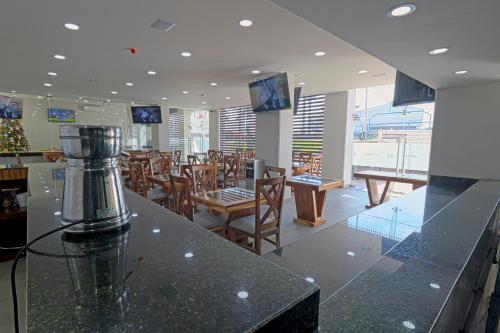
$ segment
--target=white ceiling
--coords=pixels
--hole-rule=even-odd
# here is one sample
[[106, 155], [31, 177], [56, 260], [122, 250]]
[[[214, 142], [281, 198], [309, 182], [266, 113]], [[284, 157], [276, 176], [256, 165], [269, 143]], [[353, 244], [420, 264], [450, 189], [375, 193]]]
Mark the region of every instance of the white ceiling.
[[[481, 83], [500, 79], [500, 0], [411, 0], [416, 6], [415, 12], [408, 16], [400, 18], [390, 18], [385, 15], [386, 10], [405, 1], [385, 0], [368, 1], [354, 0], [271, 0], [348, 42], [366, 51], [398, 69], [436, 88], [441, 88]], [[449, 47], [450, 51], [444, 55], [430, 56], [427, 51], [440, 47]], [[451, 73], [463, 69], [471, 71], [466, 75], [458, 76]]]
[[[307, 82], [302, 94], [329, 92], [391, 82], [394, 76], [394, 69], [373, 57], [267, 0], [43, 0], [17, 0], [3, 2], [0, 14], [0, 40], [2, 47], [0, 54], [0, 90], [43, 95], [78, 96], [140, 101], [168, 104], [175, 106], [215, 108], [249, 103], [248, 83], [256, 77], [250, 71], [257, 68], [264, 73], [287, 71], [291, 80]], [[150, 28], [151, 23], [159, 17], [177, 24], [171, 31], [164, 32]], [[62, 26], [66, 21], [80, 25], [80, 31], [69, 31]], [[253, 19], [254, 25], [249, 28], [240, 27], [238, 21], [245, 18]], [[187, 59], [179, 55], [182, 50], [192, 52], [193, 56]], [[327, 56], [316, 57], [312, 54], [318, 50], [327, 51]], [[65, 55], [68, 59], [61, 61], [53, 58], [54, 53]], [[135, 56], [125, 50], [131, 47], [139, 49]], [[369, 69], [369, 74], [356, 74], [359, 69]], [[147, 70], [157, 71], [157, 76], [146, 75]], [[52, 83], [54, 87], [48, 88], [43, 86], [44, 81]], [[47, 76], [48, 71], [59, 73], [57, 77]], [[219, 83], [218, 88], [208, 85], [213, 81]], [[134, 82], [133, 88], [125, 86], [126, 82]], [[168, 97], [168, 102], [161, 101], [161, 97]], [[119, 91], [117, 95], [109, 94], [113, 90]], [[188, 95], [181, 94], [183, 90], [190, 91]]]

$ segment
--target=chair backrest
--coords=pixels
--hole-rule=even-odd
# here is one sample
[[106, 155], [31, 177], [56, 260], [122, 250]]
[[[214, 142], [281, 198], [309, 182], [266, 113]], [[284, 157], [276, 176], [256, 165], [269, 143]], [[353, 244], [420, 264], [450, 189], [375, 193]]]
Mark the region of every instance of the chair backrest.
[[224, 161], [224, 153], [221, 151], [217, 151], [217, 156], [216, 154], [217, 158], [216, 156], [218, 162], [221, 163], [225, 162]]
[[[272, 178], [256, 179], [255, 198], [256, 207], [255, 212], [255, 227], [256, 233], [273, 228], [277, 228], [279, 229], [281, 221], [285, 182], [286, 176], [279, 176]], [[265, 197], [265, 204], [261, 206], [262, 197]], [[262, 207], [266, 207], [266, 211], [261, 211]]]
[[230, 186], [239, 187], [239, 171], [240, 167], [239, 163], [239, 155], [225, 155], [223, 159], [224, 167], [224, 187]]
[[199, 162], [196, 156], [194, 155], [187, 155], [187, 160], [189, 165], [195, 165], [199, 164]]
[[162, 175], [166, 175], [171, 173], [172, 166], [171, 165], [171, 158], [168, 156], [165, 157], [157, 160], [156, 160], [155, 164], [156, 168], [155, 167], [156, 172]]
[[314, 175], [319, 176], [321, 171], [322, 157], [322, 155], [312, 155], [310, 160], [311, 162], [310, 173]]
[[204, 165], [194, 165], [190, 167], [191, 175], [191, 179], [193, 186], [193, 192], [194, 194], [207, 192], [216, 190], [216, 183], [217, 165], [214, 163], [210, 164]]
[[129, 162], [129, 169], [131, 181], [131, 190], [145, 197], [146, 198], [149, 185], [146, 176], [143, 163], [138, 162]]
[[299, 154], [299, 163], [306, 164], [310, 164], [311, 162], [312, 154], [310, 153], [306, 153], [302, 152], [300, 153]]
[[160, 157], [164, 159], [165, 158], [169, 157], [172, 161], [173, 153], [169, 151], [167, 152], [159, 152]]
[[149, 173], [149, 175], [152, 175], [154, 173], [152, 172], [151, 159], [149, 158], [131, 158], [129, 159], [131, 163], [141, 163], [144, 167], [144, 171], [145, 173]]
[[210, 149], [207, 151], [208, 159], [211, 160], [217, 160], [217, 151], [215, 150]]
[[174, 166], [178, 167], [180, 164], [180, 163], [182, 152], [181, 150], [174, 150], [173, 155], [173, 162]]
[[245, 151], [246, 157], [247, 159], [254, 158], [255, 158], [256, 154], [255, 156], [255, 150], [247, 150]]
[[278, 176], [285, 176], [286, 172], [286, 170], [285, 168], [270, 166], [264, 166], [264, 178], [272, 178]]
[[171, 190], [173, 205], [173, 209], [177, 214], [182, 215], [186, 217], [191, 220], [193, 220], [193, 206], [191, 200], [190, 184], [191, 182], [189, 178], [183, 176], [179, 176], [171, 174], [169, 175], [169, 179], [171, 186]]
[[208, 159], [208, 154], [205, 152], [200, 152], [198, 153], [194, 153], [194, 154], [199, 162], [201, 163], [205, 160]]

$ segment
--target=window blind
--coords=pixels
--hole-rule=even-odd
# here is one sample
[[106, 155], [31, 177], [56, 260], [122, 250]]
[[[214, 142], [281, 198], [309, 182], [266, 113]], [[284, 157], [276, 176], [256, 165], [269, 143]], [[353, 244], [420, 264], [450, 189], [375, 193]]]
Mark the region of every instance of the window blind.
[[300, 152], [315, 153], [322, 153], [325, 103], [325, 95], [314, 95], [312, 96], [305, 96], [300, 98], [297, 113], [293, 118], [293, 142], [292, 146], [293, 154], [293, 160], [298, 161]]
[[235, 153], [237, 149], [246, 149], [251, 150], [255, 149], [255, 115], [250, 105], [241, 106], [220, 109], [220, 150], [227, 154]]

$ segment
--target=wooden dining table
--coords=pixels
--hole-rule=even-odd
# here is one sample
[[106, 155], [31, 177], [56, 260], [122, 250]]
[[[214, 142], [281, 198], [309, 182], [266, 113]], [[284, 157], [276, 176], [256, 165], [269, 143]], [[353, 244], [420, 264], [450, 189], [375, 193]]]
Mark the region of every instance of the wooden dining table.
[[297, 214], [297, 218], [294, 218], [294, 222], [308, 226], [313, 227], [319, 226], [325, 222], [323, 215], [325, 205], [327, 196], [327, 190], [337, 188], [343, 187], [344, 183], [341, 179], [328, 178], [306, 174], [294, 176], [287, 179], [286, 184], [294, 188], [295, 201]]
[[[253, 215], [255, 214], [255, 191], [237, 187], [228, 188], [202, 193], [193, 194], [192, 199], [195, 203], [203, 205], [215, 212], [227, 215], [225, 222], [224, 231], [226, 232], [229, 225], [232, 220], [242, 217]], [[262, 196], [262, 204], [266, 202], [265, 198]]]
[[[427, 184], [427, 175], [421, 174], [406, 173], [404, 174], [393, 172], [383, 171], [367, 170], [367, 171], [354, 172], [353, 177], [365, 179], [369, 198], [369, 204], [366, 205], [367, 208], [372, 208], [389, 200], [391, 195], [392, 190], [395, 183], [405, 183], [412, 184], [413, 191]], [[384, 188], [381, 194], [378, 192], [377, 181], [384, 181], [385, 183]]]

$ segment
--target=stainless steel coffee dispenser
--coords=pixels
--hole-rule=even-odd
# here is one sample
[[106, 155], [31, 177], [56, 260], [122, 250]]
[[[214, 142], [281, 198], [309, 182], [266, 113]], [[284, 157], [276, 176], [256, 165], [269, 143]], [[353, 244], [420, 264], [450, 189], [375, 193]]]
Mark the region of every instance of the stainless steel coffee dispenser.
[[68, 159], [64, 185], [62, 217], [61, 224], [66, 225], [78, 221], [82, 223], [64, 230], [73, 233], [91, 233], [119, 228], [129, 222], [129, 213], [125, 199], [121, 173], [118, 163], [118, 158], [120, 154], [122, 137], [121, 128], [110, 126], [69, 125], [61, 126], [59, 132], [63, 153]]

